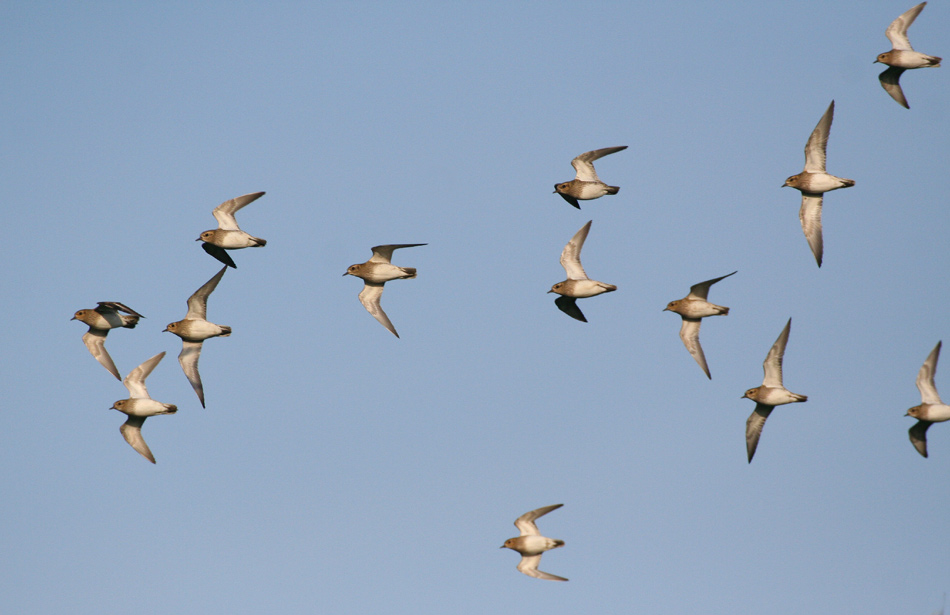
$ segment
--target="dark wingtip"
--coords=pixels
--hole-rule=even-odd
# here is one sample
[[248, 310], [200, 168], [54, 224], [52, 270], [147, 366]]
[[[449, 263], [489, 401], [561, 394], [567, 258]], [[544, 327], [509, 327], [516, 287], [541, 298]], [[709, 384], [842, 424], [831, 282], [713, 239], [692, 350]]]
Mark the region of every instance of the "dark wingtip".
[[236, 269], [236, 265], [226, 250], [215, 245], [206, 242], [201, 244], [204, 251], [223, 264]]

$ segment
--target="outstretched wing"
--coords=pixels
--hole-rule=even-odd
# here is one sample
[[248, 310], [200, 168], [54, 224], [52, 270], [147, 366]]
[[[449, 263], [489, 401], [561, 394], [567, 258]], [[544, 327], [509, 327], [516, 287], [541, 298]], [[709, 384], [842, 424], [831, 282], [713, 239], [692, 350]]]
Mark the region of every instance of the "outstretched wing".
[[885, 34], [892, 44], [893, 49], [912, 51], [912, 47], [907, 36], [907, 31], [927, 3], [923, 2], [906, 11], [893, 21], [886, 30]]
[[220, 281], [227, 269], [226, 265], [214, 276], [191, 295], [187, 301], [188, 309], [185, 319], [196, 319], [205, 320], [206, 316], [207, 302], [208, 298]]
[[368, 262], [372, 262], [391, 263], [392, 254], [394, 250], [402, 248], [414, 247], [428, 245], [426, 244], [388, 244], [386, 245], [380, 245], [372, 247], [373, 255]]
[[117, 378], [121, 380], [121, 377], [114, 363], [104, 345], [108, 330], [99, 329], [90, 327], [89, 331], [82, 338], [83, 342], [94, 358], [104, 367]]
[[399, 336], [390, 320], [381, 307], [380, 300], [384, 288], [384, 284], [377, 284], [366, 281], [363, 289], [359, 295], [359, 300], [366, 310], [378, 321], [398, 338]]
[[917, 451], [924, 457], [928, 457], [927, 448], [926, 432], [932, 423], [931, 421], [919, 420], [916, 424], [909, 429], [909, 437], [912, 444]]
[[574, 158], [571, 163], [576, 171], [576, 179], [583, 181], [600, 181], [593, 166], [593, 161], [605, 156], [627, 148], [627, 146], [618, 146], [599, 149], [584, 153]]
[[165, 355], [164, 351], [147, 360], [130, 372], [123, 381], [123, 383], [129, 391], [132, 398], [150, 398], [145, 384], [145, 380]]
[[576, 298], [565, 296], [559, 296], [555, 301], [556, 306], [563, 312], [573, 318], [582, 322], [588, 322], [586, 318], [576, 303]]
[[888, 68], [879, 75], [879, 80], [882, 86], [892, 98], [904, 107], [909, 109], [909, 105], [903, 92], [898, 79], [905, 70], [904, 68], [896, 67], [893, 66]]
[[245, 194], [222, 203], [213, 210], [213, 214], [219, 225], [219, 229], [226, 230], [240, 230], [235, 218], [235, 213], [245, 206], [259, 198], [265, 194], [264, 192]]
[[541, 535], [534, 521], [548, 513], [563, 506], [563, 504], [557, 504], [539, 508], [525, 513], [516, 519], [514, 524], [519, 531], [521, 536], [534, 535]]
[[198, 368], [198, 364], [203, 344], [203, 342], [192, 342], [183, 340], [182, 345], [182, 350], [179, 355], [178, 359], [183, 371], [198, 397], [203, 408], [205, 407], [205, 403], [202, 384]]
[[581, 264], [580, 255], [593, 221], [589, 221], [574, 235], [564, 248], [560, 257], [560, 263], [565, 270], [569, 279], [578, 280], [589, 279]]
[[98, 307], [94, 310], [104, 314], [112, 312], [121, 311], [140, 318], [146, 318], [130, 308], [119, 302], [98, 302]]
[[782, 368], [783, 358], [789, 335], [790, 329], [791, 317], [771, 348], [763, 364], [764, 374], [763, 386], [775, 388], [783, 388], [783, 379]]
[[808, 195], [803, 193], [801, 207], [799, 212], [801, 225], [807, 241], [819, 267], [821, 266], [823, 257], [823, 240], [821, 219], [823, 199], [822, 195]]
[[690, 288], [690, 292], [687, 296], [688, 299], [696, 299], [707, 300], [709, 290], [712, 285], [738, 272], [736, 271], [720, 277], [695, 284]]
[[916, 385], [921, 395], [922, 403], [929, 404], [943, 404], [936, 389], [934, 377], [936, 372], [937, 364], [942, 344], [942, 341], [939, 341], [927, 358], [920, 369], [916, 381]]
[[154, 464], [156, 463], [155, 459], [141, 433], [141, 428], [146, 418], [147, 417], [135, 416], [130, 415], [125, 423], [120, 426], [120, 432], [128, 443], [145, 458]]
[[701, 324], [701, 319], [690, 319], [683, 317], [682, 325], [679, 335], [686, 348], [710, 380], [711, 377], [705, 357], [699, 339], [699, 335]]
[[211, 243], [203, 242], [201, 245], [204, 250], [207, 253], [223, 264], [232, 268], [236, 268], [236, 265], [233, 260], [225, 249]]
[[750, 463], [754, 455], [765, 423], [774, 406], [757, 403], [756, 408], [747, 420], [746, 433], [748, 462]]
[[538, 568], [541, 558], [541, 554], [530, 556], [523, 556], [517, 567], [520, 572], [532, 577], [545, 580], [562, 581], [568, 581], [567, 578], [562, 577], [541, 571]]

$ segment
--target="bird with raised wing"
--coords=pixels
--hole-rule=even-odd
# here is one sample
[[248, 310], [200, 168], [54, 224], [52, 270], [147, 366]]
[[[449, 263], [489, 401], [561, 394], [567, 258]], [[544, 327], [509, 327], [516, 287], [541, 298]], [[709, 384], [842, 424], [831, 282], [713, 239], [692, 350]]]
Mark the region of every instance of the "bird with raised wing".
[[916, 450], [924, 457], [928, 457], [926, 433], [932, 423], [950, 421], [950, 406], [943, 403], [940, 398], [935, 385], [935, 375], [942, 342], [938, 341], [920, 369], [916, 381], [916, 385], [921, 395], [921, 404], [909, 409], [905, 416], [909, 416], [919, 419], [917, 423], [909, 429], [910, 440]]
[[614, 195], [618, 193], [620, 188], [616, 186], [610, 186], [599, 179], [593, 165], [593, 161], [610, 154], [626, 149], [627, 145], [594, 150], [579, 155], [570, 162], [576, 171], [575, 179], [570, 181], [556, 184], [554, 192], [561, 195], [563, 199], [576, 208], [581, 209], [577, 200], [590, 200], [599, 198], [605, 195]]
[[540, 534], [535, 522], [540, 517], [563, 506], [563, 503], [539, 508], [528, 512], [522, 515], [515, 520], [514, 524], [520, 532], [520, 536], [507, 539], [500, 548], [508, 548], [516, 551], [523, 556], [516, 568], [524, 574], [539, 579], [559, 581], [569, 581], [565, 578], [538, 570], [542, 554], [546, 551], [564, 546], [564, 541], [545, 537]]
[[207, 304], [208, 298], [220, 281], [227, 269], [227, 265], [191, 295], [187, 301], [188, 310], [184, 319], [169, 324], [163, 331], [171, 332], [182, 339], [182, 350], [178, 358], [183, 371], [198, 397], [203, 408], [205, 403], [202, 383], [198, 369], [198, 364], [204, 340], [219, 336], [225, 337], [231, 334], [231, 327], [215, 324], [206, 320]]
[[567, 280], [554, 284], [548, 292], [560, 295], [554, 302], [561, 311], [575, 319], [587, 323], [585, 316], [576, 304], [576, 299], [591, 297], [604, 293], [615, 291], [617, 286], [589, 279], [581, 264], [580, 255], [593, 221], [589, 221], [571, 238], [562, 251], [560, 258], [560, 263], [567, 273]]
[[741, 398], [749, 398], [756, 402], [756, 407], [747, 421], [746, 430], [746, 435], [748, 462], [750, 463], [755, 453], [762, 430], [767, 419], [775, 406], [798, 402], [807, 402], [807, 396], [790, 392], [783, 386], [783, 373], [782, 368], [784, 352], [789, 338], [791, 317], [769, 351], [763, 364], [764, 374], [763, 385], [747, 390]]
[[664, 311], [673, 311], [682, 317], [682, 323], [679, 335], [686, 348], [710, 380], [711, 376], [703, 350], [699, 340], [699, 335], [702, 318], [717, 315], [728, 315], [729, 308], [710, 303], [707, 299], [709, 290], [712, 285], [736, 273], [736, 271], [729, 274], [699, 283], [692, 286], [688, 295], [682, 299], [670, 301]]
[[144, 362], [127, 375], [123, 382], [130, 394], [130, 398], [116, 401], [110, 409], [115, 409], [128, 415], [128, 419], [120, 428], [120, 432], [129, 444], [144, 457], [154, 464], [157, 462], [140, 432], [146, 418], [163, 414], [174, 414], [177, 410], [177, 406], [156, 401], [150, 397], [145, 384], [145, 380], [162, 359], [166, 352], [161, 352]]
[[913, 7], [902, 14], [891, 23], [886, 30], [885, 34], [892, 44], [892, 50], [878, 55], [874, 63], [882, 63], [889, 66], [879, 76], [879, 80], [882, 86], [892, 98], [904, 107], [910, 109], [899, 82], [900, 77], [904, 70], [928, 67], [939, 67], [942, 58], [928, 55], [914, 51], [907, 36], [907, 30], [926, 5], [926, 1]]
[[359, 300], [366, 310], [380, 323], [398, 338], [399, 336], [387, 315], [380, 306], [380, 299], [386, 282], [397, 279], [412, 279], [418, 277], [416, 268], [394, 266], [390, 262], [395, 249], [423, 246], [428, 244], [386, 244], [372, 247], [373, 256], [364, 263], [351, 265], [343, 275], [351, 275], [364, 279], [364, 287], [359, 295]]
[[220, 204], [213, 210], [213, 214], [218, 223], [218, 229], [203, 231], [196, 241], [202, 241], [202, 248], [210, 255], [229, 267], [236, 268], [236, 264], [226, 251], [251, 247], [262, 247], [266, 245], [266, 240], [252, 236], [240, 229], [235, 218], [237, 211], [264, 195], [265, 191], [244, 195], [231, 199]]
[[143, 316], [120, 302], [98, 302], [97, 308], [78, 310], [70, 320], [78, 320], [89, 326], [88, 332], [83, 335], [83, 342], [93, 357], [115, 377], [121, 380], [119, 373], [112, 359], [104, 345], [106, 337], [110, 329], [117, 328], [134, 328]]
[[805, 166], [802, 173], [788, 177], [782, 187], [793, 187], [802, 193], [802, 202], [799, 214], [801, 226], [818, 265], [821, 268], [823, 255], [822, 218], [823, 193], [830, 191], [855, 185], [855, 181], [830, 175], [826, 171], [826, 148], [834, 113], [834, 99], [829, 106], [810, 136], [805, 147]]

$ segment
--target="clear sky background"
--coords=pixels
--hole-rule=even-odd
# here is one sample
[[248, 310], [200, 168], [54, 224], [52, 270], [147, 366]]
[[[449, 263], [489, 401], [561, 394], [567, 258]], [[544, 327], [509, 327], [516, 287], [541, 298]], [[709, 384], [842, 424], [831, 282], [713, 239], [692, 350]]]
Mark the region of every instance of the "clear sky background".
[[[950, 341], [949, 78], [946, 68], [909, 71], [901, 79], [911, 110], [903, 109], [878, 85], [876, 55], [891, 48], [883, 30], [913, 2], [805, 2], [615, 3], [4, 3], [0, 9], [0, 177], [5, 203], [0, 278], [6, 301], [0, 443], [0, 600], [6, 613], [512, 613], [931, 614], [950, 585], [950, 424], [930, 428], [930, 459], [920, 457], [908, 441], [906, 409], [921, 402], [914, 377], [937, 340]], [[268, 240], [266, 248], [240, 251], [209, 302], [208, 320], [233, 327], [232, 337], [207, 340], [200, 364], [208, 407], [203, 410], [176, 361], [181, 341], [161, 329], [184, 316], [186, 298], [220, 268], [194, 241], [223, 200], [254, 191], [268, 192], [237, 215], [243, 230]], [[125, 416], [108, 408], [128, 392], [88, 354], [74, 311], [118, 300], [147, 316], [136, 329], [112, 331], [106, 344], [122, 375], [161, 350], [169, 353], [147, 381], [150, 393], [180, 412], [147, 420], [143, 433], [158, 461], [154, 467], [128, 446], [117, 431]], [[798, 222], [799, 192], [779, 186], [802, 168], [804, 143], [833, 98], [837, 106], [828, 149], [828, 172], [857, 181], [824, 197], [825, 265], [817, 269]], [[794, 318], [785, 359], [785, 385], [809, 401], [775, 409], [751, 465], [746, 462], [744, 428], [754, 403], [739, 396], [762, 381], [762, 360], [789, 317]], [[395, 253], [394, 264], [419, 268], [418, 279], [389, 282], [381, 301], [402, 338], [387, 333], [357, 301], [362, 281], [341, 274], [385, 243], [429, 243]], [[709, 293], [732, 313], [704, 321], [701, 338], [714, 379], [707, 380], [678, 339], [680, 317], [661, 310], [695, 283], [739, 270]], [[587, 325], [558, 312], [548, 289], [566, 276], [557, 259], [568, 238], [593, 219], [582, 261], [590, 277], [619, 286], [617, 292], [580, 301]], [[567, 545], [544, 555], [540, 569], [570, 578], [568, 584], [534, 580], [515, 571], [519, 555], [499, 548], [525, 511], [563, 501], [538, 527]], [[621, 192], [572, 208], [551, 190], [575, 175], [569, 161], [581, 152], [617, 144], [630, 148], [596, 162], [599, 175]], [[917, 51], [950, 57], [950, 4], [934, 0], [909, 31]], [[950, 397], [950, 356], [942, 357], [937, 388]]]

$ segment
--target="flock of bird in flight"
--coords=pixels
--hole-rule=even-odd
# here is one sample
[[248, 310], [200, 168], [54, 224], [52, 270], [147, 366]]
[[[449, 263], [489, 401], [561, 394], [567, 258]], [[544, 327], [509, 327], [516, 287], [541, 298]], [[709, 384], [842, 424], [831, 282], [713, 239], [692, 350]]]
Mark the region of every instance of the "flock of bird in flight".
[[[232, 328], [207, 321], [207, 301], [229, 267], [237, 268], [228, 251], [266, 245], [266, 240], [249, 235], [239, 228], [234, 214], [265, 194], [259, 191], [228, 200], [212, 210], [219, 228], [202, 232], [198, 238], [206, 252], [225, 266], [187, 299], [188, 311], [183, 319], [169, 324], [165, 329], [183, 340], [178, 362], [204, 408], [205, 400], [198, 364], [203, 342], [212, 337], [229, 337]], [[801, 191], [800, 222], [810, 248], [820, 268], [823, 252], [821, 217], [823, 193], [853, 186], [856, 182], [826, 173], [826, 149], [834, 112], [833, 100], [806, 142], [804, 171], [787, 179], [783, 184]], [[807, 401], [807, 396], [789, 392], [783, 385], [782, 365], [791, 325], [791, 317], [765, 357], [763, 385], [747, 390], [743, 396], [757, 403], [746, 424], [747, 456], [751, 464], [764, 424], [775, 406]], [[165, 355], [163, 351], [140, 364], [122, 380], [131, 397], [115, 402], [111, 407], [129, 416], [119, 430], [130, 446], [154, 464], [155, 460], [140, 431], [147, 417], [177, 412], [177, 406], [152, 400], [144, 382]], [[893, 48], [875, 59], [889, 67], [879, 75], [880, 84], [895, 101], [909, 109], [898, 79], [905, 70], [940, 66], [941, 58], [913, 51], [906, 31], [923, 9], [926, 1], [904, 12], [890, 24], [885, 33]], [[350, 266], [343, 275], [353, 275], [365, 281], [358, 300], [373, 317], [398, 338], [398, 333], [379, 303], [387, 281], [416, 278], [416, 269], [391, 264], [394, 250], [427, 244], [389, 244], [372, 247], [373, 255], [367, 262]], [[588, 221], [569, 241], [559, 257], [568, 279], [554, 284], [549, 292], [559, 295], [554, 304], [563, 312], [576, 320], [588, 322], [575, 301], [616, 290], [617, 286], [589, 279], [579, 257], [593, 221]], [[704, 317], [728, 314], [730, 309], [707, 301], [710, 286], [736, 273], [732, 273], [695, 284], [685, 298], [670, 302], [665, 309], [681, 315], [680, 339], [707, 377], [712, 378], [698, 336]], [[135, 327], [143, 316], [120, 302], [99, 302], [97, 308], [78, 310], [73, 318], [90, 326], [82, 340], [95, 359], [119, 380], [121, 376], [104, 345], [110, 329]], [[932, 423], [950, 421], [950, 405], [942, 404], [934, 380], [941, 345], [939, 341], [922, 365], [916, 380], [923, 403], [908, 410], [907, 415], [919, 419], [909, 431], [911, 443], [922, 456], [927, 457], [926, 431]], [[563, 541], [542, 536], [534, 521], [563, 505], [556, 504], [529, 511], [514, 521], [521, 535], [506, 540], [502, 547], [514, 550], [523, 556], [516, 569], [527, 575], [544, 580], [568, 581], [537, 569], [543, 552], [565, 545]], [[600, 181], [592, 162], [627, 148], [620, 145], [586, 152], [571, 160], [577, 176], [571, 181], [555, 184], [555, 192], [579, 210], [579, 200], [591, 200], [618, 193], [620, 188]]]

